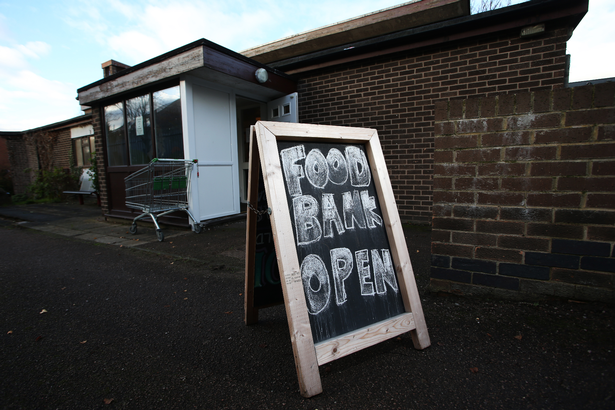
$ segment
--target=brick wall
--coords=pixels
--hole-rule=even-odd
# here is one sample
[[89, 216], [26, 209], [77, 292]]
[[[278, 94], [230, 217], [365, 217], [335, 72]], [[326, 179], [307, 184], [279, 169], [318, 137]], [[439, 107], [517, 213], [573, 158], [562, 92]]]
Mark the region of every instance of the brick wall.
[[57, 142], [54, 150], [53, 157], [53, 166], [66, 169], [70, 169], [70, 156], [73, 155], [72, 149], [71, 134], [70, 128], [62, 128], [64, 129], [57, 130], [58, 136]]
[[106, 157], [105, 155], [106, 151], [103, 145], [102, 132], [102, 108], [98, 107], [92, 109], [92, 116], [93, 134], [95, 137], [95, 145], [97, 169], [98, 169], [99, 197], [103, 214], [109, 213], [109, 207], [107, 183], [107, 176], [105, 171]]
[[14, 194], [22, 195], [28, 193], [28, 186], [34, 182], [38, 168], [38, 162], [36, 157], [36, 153], [33, 146], [27, 143], [24, 134], [12, 136], [7, 138], [7, 145], [9, 153], [9, 159], [11, 166], [11, 176], [13, 184]]
[[300, 122], [374, 128], [379, 132], [402, 220], [419, 224], [430, 224], [432, 214], [432, 183], [434, 144], [434, 100], [464, 98], [470, 95], [494, 95], [500, 93], [563, 87], [566, 69], [566, 42], [568, 38], [568, 29], [553, 22], [542, 37], [531, 39], [520, 39], [518, 30], [502, 32], [497, 35], [485, 35], [478, 39], [450, 42], [438, 48], [426, 48], [318, 71], [303, 75], [299, 82]]
[[10, 162], [9, 158], [8, 147], [6, 139], [4, 137], [0, 136], [0, 170], [9, 170], [10, 168]]
[[15, 132], [12, 136], [6, 137], [14, 189], [14, 194], [26, 194], [29, 186], [36, 180], [36, 172], [39, 168], [39, 159], [37, 153], [37, 148], [31, 137], [27, 134], [39, 132], [48, 133], [51, 135], [57, 135], [57, 139], [51, 153], [51, 166], [62, 168], [66, 170], [70, 169], [72, 150], [71, 127], [87, 124], [87, 119], [71, 123], [66, 126], [51, 127], [44, 127], [31, 131]]
[[435, 289], [466, 293], [494, 293], [519, 297], [540, 295], [588, 300], [615, 301], [615, 82], [600, 85], [436, 102], [436, 123], [431, 285]]

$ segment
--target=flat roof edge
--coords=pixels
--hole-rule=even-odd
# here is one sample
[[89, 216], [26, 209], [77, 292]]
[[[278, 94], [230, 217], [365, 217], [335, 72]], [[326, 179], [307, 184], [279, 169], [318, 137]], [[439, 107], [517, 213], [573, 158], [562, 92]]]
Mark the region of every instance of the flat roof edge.
[[47, 129], [58, 128], [65, 128], [71, 125], [86, 121], [91, 120], [93, 114], [84, 114], [79, 116], [78, 116], [65, 120], [35, 128], [19, 131], [0, 131], [0, 136], [17, 136], [25, 134], [39, 131]]
[[[203, 38], [180, 47], [146, 61], [130, 67], [110, 76], [101, 79], [97, 81], [77, 89], [78, 94], [130, 74], [159, 63], [199, 47], [205, 47], [214, 50], [241, 61], [255, 66], [260, 68], [264, 68], [282, 77], [292, 78], [284, 73], [264, 64], [238, 53]], [[202, 65], [205, 66], [205, 61]]]
[[[478, 35], [483, 33], [485, 27], [502, 27], [494, 31], [502, 31], [527, 25], [537, 24], [542, 21], [549, 21], [565, 18], [571, 19], [571, 29], [575, 28], [587, 12], [589, 0], [535, 0], [507, 7], [469, 16], [460, 17], [423, 26], [408, 29], [361, 41], [353, 42], [312, 53], [268, 63], [269, 65], [294, 75], [304, 72], [352, 61], [358, 61], [376, 55], [389, 54], [409, 49], [418, 48]], [[463, 31], [467, 36], [458, 34]], [[421, 41], [412, 41], [417, 37]]]
[[413, 27], [417, 27], [470, 14], [470, 7], [469, 0], [416, 0], [344, 21], [287, 37], [246, 50], [242, 51], [242, 54], [261, 62], [268, 63], [294, 57], [340, 45], [350, 42], [363, 40], [399, 31]]

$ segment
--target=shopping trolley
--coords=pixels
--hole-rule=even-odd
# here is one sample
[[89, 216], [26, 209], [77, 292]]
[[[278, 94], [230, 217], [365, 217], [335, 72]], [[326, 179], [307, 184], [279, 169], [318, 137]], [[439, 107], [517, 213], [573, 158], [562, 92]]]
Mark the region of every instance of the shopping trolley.
[[130, 208], [141, 210], [143, 213], [135, 218], [130, 229], [131, 234], [137, 234], [137, 221], [149, 215], [156, 226], [156, 233], [159, 241], [164, 241], [164, 235], [158, 223], [157, 218], [176, 211], [185, 211], [193, 223], [193, 228], [196, 233], [200, 233], [202, 227], [190, 211], [188, 204], [190, 193], [192, 168], [198, 161], [194, 160], [160, 159], [155, 157], [148, 165], [125, 178], [126, 206]]

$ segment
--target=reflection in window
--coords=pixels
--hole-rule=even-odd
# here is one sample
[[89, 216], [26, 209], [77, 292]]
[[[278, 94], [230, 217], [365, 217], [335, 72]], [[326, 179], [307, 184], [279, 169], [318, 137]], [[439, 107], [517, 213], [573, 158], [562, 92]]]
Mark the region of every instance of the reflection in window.
[[109, 166], [127, 165], [127, 161], [126, 154], [127, 154], [126, 145], [126, 141], [124, 133], [124, 126], [123, 103], [118, 103], [104, 107], [107, 143]]
[[[154, 158], [184, 159], [182, 128], [180, 90], [179, 85], [133, 98], [104, 107], [109, 166], [143, 165], [148, 163]], [[81, 155], [90, 155], [84, 151]], [[124, 106], [126, 111], [124, 119]], [[84, 163], [87, 158], [83, 157]]]
[[158, 91], [153, 93], [153, 98], [155, 121], [156, 126], [155, 131], [156, 154], [158, 158], [184, 159], [182, 128], [181, 115], [180, 92], [179, 86], [175, 86], [164, 90]]
[[84, 166], [83, 155], [81, 138], [77, 138], [72, 140], [73, 144], [73, 151], [75, 155], [75, 162], [77, 166]]
[[78, 167], [87, 167], [91, 165], [91, 156], [95, 151], [95, 143], [94, 136], [86, 136], [72, 139], [73, 146], [73, 150], [75, 157], [75, 165]]
[[126, 101], [126, 119], [127, 123], [130, 159], [130, 164], [135, 165], [148, 164], [153, 158], [153, 151], [151, 133], [150, 102], [149, 95], [144, 95]]

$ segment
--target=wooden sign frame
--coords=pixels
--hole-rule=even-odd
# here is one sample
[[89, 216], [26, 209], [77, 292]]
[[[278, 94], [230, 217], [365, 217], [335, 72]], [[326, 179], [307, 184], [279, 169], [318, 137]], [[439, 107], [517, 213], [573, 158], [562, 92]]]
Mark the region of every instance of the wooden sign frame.
[[[415, 348], [423, 349], [431, 345], [406, 243], [378, 135], [375, 129], [258, 121], [251, 132], [248, 196], [250, 204], [257, 202], [259, 173], [261, 167], [268, 204], [271, 213], [270, 218], [290, 334], [301, 394], [307, 398], [322, 392], [319, 366], [410, 331]], [[277, 141], [303, 141], [360, 144], [364, 146], [375, 186], [388, 239], [395, 272], [403, 302], [405, 313], [360, 329], [314, 344], [302, 279], [278, 146]], [[246, 325], [254, 323], [258, 320], [258, 307], [254, 306], [254, 243], [256, 220], [254, 212], [248, 211], [246, 263], [245, 316]]]

